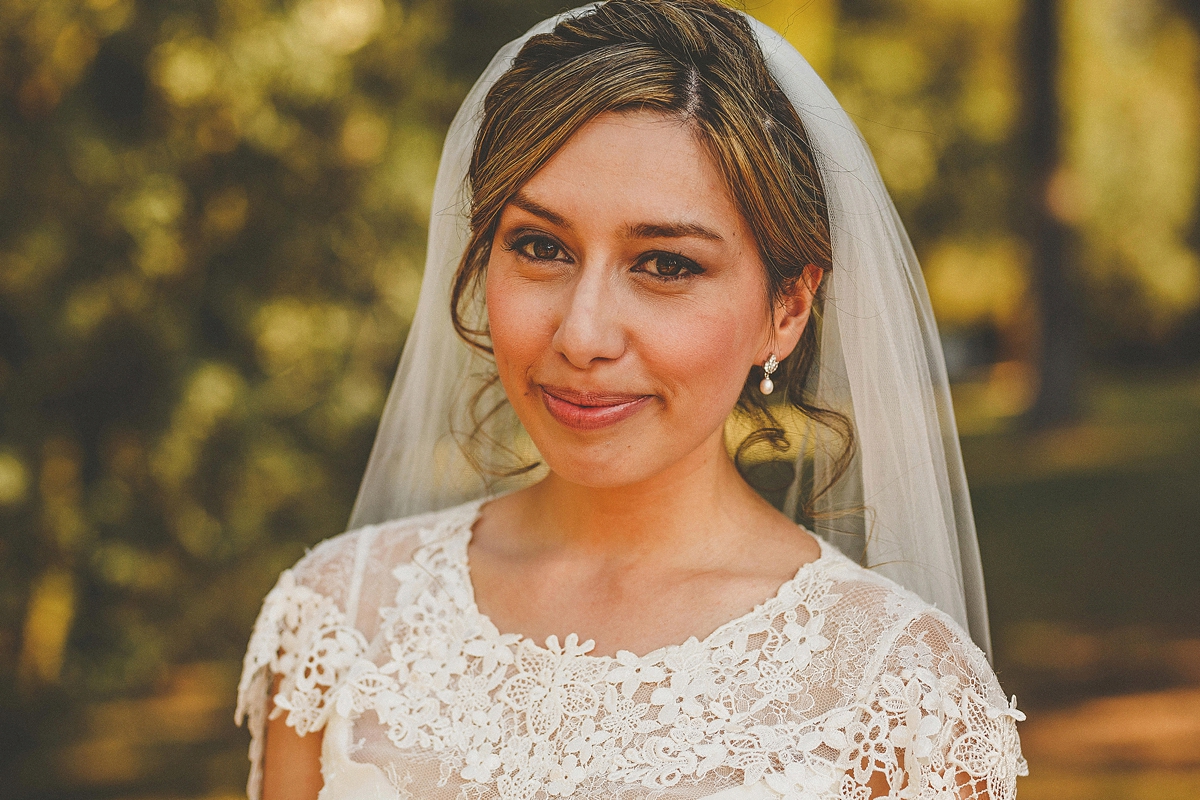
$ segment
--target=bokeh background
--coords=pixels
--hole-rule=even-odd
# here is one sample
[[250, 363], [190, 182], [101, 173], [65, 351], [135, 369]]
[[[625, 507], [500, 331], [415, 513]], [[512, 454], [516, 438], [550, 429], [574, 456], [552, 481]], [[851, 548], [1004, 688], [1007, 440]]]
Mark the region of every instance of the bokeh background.
[[[466, 90], [499, 45], [565, 4], [546, 0], [3, 0], [0, 12], [0, 794], [13, 798], [235, 798], [243, 792], [247, 735], [232, 726], [233, 691], [244, 646], [262, 595], [306, 547], [343, 529], [419, 290], [426, 223], [441, 137]], [[1031, 716], [1022, 731], [1032, 775], [1020, 785], [1022, 799], [1195, 798], [1200, 795], [1200, 8], [1193, 0], [747, 0], [747, 9], [784, 32], [826, 78], [868, 138], [917, 247], [944, 334], [987, 575], [1000, 679]]]

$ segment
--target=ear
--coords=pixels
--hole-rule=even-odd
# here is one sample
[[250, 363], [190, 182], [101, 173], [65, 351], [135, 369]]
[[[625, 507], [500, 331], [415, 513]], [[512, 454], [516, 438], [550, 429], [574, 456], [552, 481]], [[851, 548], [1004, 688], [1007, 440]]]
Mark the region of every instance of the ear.
[[760, 362], [765, 361], [772, 352], [779, 361], [783, 361], [795, 348], [809, 322], [814, 298], [825, 271], [810, 263], [806, 266], [790, 292], [779, 298], [775, 306], [771, 337], [767, 350], [761, 355]]

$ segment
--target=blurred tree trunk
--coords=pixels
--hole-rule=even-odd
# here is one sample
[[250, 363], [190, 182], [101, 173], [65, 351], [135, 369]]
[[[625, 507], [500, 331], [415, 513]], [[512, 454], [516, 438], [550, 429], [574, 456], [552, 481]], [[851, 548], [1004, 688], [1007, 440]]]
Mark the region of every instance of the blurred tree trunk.
[[1053, 211], [1051, 197], [1060, 162], [1061, 116], [1058, 86], [1059, 63], [1059, 0], [1026, 0], [1023, 19], [1021, 65], [1024, 90], [1023, 141], [1027, 171], [1023, 225], [1032, 248], [1031, 259], [1032, 283], [1040, 328], [1037, 357], [1038, 391], [1026, 421], [1036, 429], [1067, 423], [1078, 413], [1078, 396], [1081, 361], [1080, 313], [1069, 258], [1069, 230]]
[[[1200, 0], [1174, 0], [1172, 5], [1193, 28], [1200, 35]], [[1196, 210], [1189, 238], [1190, 243], [1194, 249], [1200, 250], [1200, 194], [1199, 192], [1194, 206]], [[1200, 312], [1193, 312], [1196, 320], [1197, 342], [1200, 343]], [[1200, 84], [1200, 71], [1196, 72], [1195, 78]]]
[[1200, 3], [1195, 0], [1174, 0], [1173, 6], [1200, 32]]

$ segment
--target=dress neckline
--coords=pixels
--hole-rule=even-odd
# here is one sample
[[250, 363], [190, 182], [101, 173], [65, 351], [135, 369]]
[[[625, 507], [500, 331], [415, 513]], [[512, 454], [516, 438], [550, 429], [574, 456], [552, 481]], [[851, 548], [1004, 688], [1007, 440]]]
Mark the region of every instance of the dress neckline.
[[580, 656], [607, 662], [628, 662], [630, 656], [641, 664], [655, 664], [680, 651], [695, 648], [712, 650], [715, 642], [730, 631], [756, 620], [769, 622], [780, 610], [781, 606], [798, 593], [794, 590], [813, 573], [827, 566], [841, 554], [830, 544], [801, 525], [796, 526], [816, 539], [820, 552], [818, 557], [801, 565], [793, 576], [781, 583], [774, 593], [748, 611], [721, 624], [702, 639], [693, 635], [681, 643], [670, 643], [641, 655], [619, 649], [615, 655], [590, 655], [588, 644], [594, 640], [583, 640], [579, 634], [572, 632], [559, 645], [557, 635], [552, 634], [543, 645], [522, 633], [502, 633], [492, 620], [478, 608], [469, 568], [468, 547], [473, 535], [473, 527], [482, 516], [482, 506], [494, 497], [482, 497], [462, 505], [450, 536], [431, 543], [425, 547], [439, 547], [445, 552], [458, 586], [453, 594], [459, 599], [460, 610], [470, 621], [478, 623], [478, 628], [545, 654], [558, 656], [569, 650]]

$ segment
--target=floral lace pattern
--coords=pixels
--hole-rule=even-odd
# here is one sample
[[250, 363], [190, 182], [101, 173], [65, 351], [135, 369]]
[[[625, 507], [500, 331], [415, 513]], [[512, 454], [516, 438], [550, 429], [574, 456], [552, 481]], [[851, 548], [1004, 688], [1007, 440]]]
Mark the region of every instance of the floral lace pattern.
[[763, 782], [777, 796], [792, 800], [894, 798], [918, 800], [1011, 799], [1024, 765], [1014, 724], [1024, 716], [1004, 699], [982, 654], [945, 618], [913, 596], [847, 560], [824, 544], [822, 558], [805, 566], [768, 601], [708, 636], [639, 656], [623, 651], [612, 657], [590, 656], [592, 642], [551, 637], [543, 648], [516, 634], [502, 634], [475, 608], [465, 555], [474, 513], [446, 512], [416, 532], [422, 546], [391, 571], [398, 587], [395, 605], [379, 610], [381, 625], [371, 643], [349, 623], [337, 604], [302, 585], [287, 571], [264, 604], [246, 659], [238, 712], [261, 726], [269, 673], [283, 676], [274, 704], [299, 734], [320, 729], [334, 713], [392, 742], [389, 763], [376, 764], [388, 775], [407, 774], [405, 760], [437, 759], [436, 786], [412, 787], [420, 797], [534, 800], [556, 797], [701, 797], [726, 788]]

